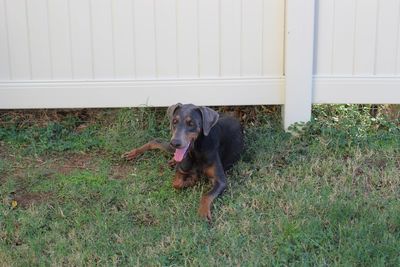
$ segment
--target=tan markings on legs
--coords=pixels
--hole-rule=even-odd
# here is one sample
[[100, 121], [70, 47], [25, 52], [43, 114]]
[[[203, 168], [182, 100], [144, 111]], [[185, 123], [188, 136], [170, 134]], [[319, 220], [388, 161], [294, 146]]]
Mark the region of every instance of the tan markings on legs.
[[214, 198], [214, 197], [209, 195], [205, 195], [201, 198], [200, 205], [198, 211], [198, 213], [200, 217], [209, 221], [211, 221], [211, 204]]
[[[211, 205], [215, 197], [214, 196], [207, 193], [208, 194], [203, 195], [201, 199], [199, 208], [198, 212], [200, 217], [206, 219], [206, 220], [211, 221]], [[214, 163], [213, 165], [209, 166], [210, 167], [205, 168], [204, 172], [205, 174], [210, 180], [213, 184], [214, 186], [214, 182], [216, 178], [216, 167]]]
[[189, 187], [193, 186], [197, 183], [198, 179], [198, 175], [196, 173], [192, 173], [188, 176], [187, 176], [184, 182], [184, 187]]
[[214, 183], [214, 179], [215, 180], [217, 175], [216, 174], [216, 165], [214, 164], [210, 165], [212, 166], [207, 167], [204, 171], [205, 175]]
[[185, 174], [182, 173], [178, 171], [175, 174], [175, 176], [172, 184], [175, 189], [182, 189], [183, 187]]
[[211, 219], [211, 207], [213, 200], [217, 197], [223, 192], [226, 187], [226, 180], [225, 175], [220, 162], [213, 164], [205, 169], [204, 171], [211, 181], [213, 185], [212, 189], [203, 196], [200, 202], [199, 214], [202, 218], [207, 219], [210, 223]]
[[177, 171], [174, 178], [173, 183], [173, 187], [176, 189], [181, 189], [195, 185], [198, 179], [198, 177], [196, 173], [191, 173], [185, 174], [178, 171]]

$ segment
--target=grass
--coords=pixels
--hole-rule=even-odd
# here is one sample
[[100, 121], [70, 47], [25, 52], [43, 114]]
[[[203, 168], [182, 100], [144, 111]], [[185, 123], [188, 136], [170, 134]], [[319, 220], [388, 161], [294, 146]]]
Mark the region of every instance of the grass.
[[176, 192], [171, 185], [173, 171], [167, 167], [168, 155], [151, 151], [133, 163], [122, 161], [119, 154], [152, 138], [168, 138], [169, 132], [164, 109], [132, 109], [96, 111], [94, 115], [85, 118], [74, 112], [42, 120], [28, 113], [5, 113], [1, 116], [0, 139], [0, 263], [5, 266], [70, 265], [208, 266], [257, 265], [305, 265], [400, 266], [400, 128], [398, 118], [389, 120], [384, 114], [372, 118], [364, 107], [342, 105], [338, 106], [314, 106], [314, 118], [296, 138], [281, 130], [279, 112], [262, 107], [245, 110], [244, 114], [255, 114], [244, 119], [247, 149], [243, 158], [229, 175], [228, 191], [215, 202], [211, 226], [196, 217], [200, 195], [210, 187], [206, 181], [181, 192]]

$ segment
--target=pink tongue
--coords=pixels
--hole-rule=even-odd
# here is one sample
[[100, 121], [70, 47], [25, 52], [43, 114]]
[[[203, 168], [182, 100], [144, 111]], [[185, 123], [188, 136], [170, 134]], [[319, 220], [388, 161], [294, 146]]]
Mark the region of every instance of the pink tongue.
[[178, 162], [181, 162], [183, 159], [190, 144], [189, 144], [184, 148], [180, 149], [176, 149], [174, 155], [174, 160]]

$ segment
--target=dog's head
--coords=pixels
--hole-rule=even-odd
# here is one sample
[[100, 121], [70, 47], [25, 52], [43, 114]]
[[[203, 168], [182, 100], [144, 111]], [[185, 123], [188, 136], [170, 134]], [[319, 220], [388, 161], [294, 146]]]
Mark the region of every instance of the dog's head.
[[185, 105], [178, 103], [168, 108], [167, 113], [169, 117], [171, 126], [172, 136], [170, 144], [176, 150], [174, 156], [175, 161], [180, 162], [187, 154], [190, 149], [193, 148], [194, 142], [201, 134], [208, 136], [213, 126], [217, 123], [219, 116], [217, 112], [207, 107], [201, 107], [190, 104], [185, 104]]

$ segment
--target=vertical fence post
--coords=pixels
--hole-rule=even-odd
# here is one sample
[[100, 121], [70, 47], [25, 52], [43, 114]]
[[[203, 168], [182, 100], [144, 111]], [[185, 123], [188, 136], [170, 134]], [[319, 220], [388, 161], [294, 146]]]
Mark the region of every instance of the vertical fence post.
[[283, 118], [284, 126], [286, 131], [291, 124], [298, 122], [305, 122], [309, 121], [311, 117], [312, 95], [313, 67], [314, 46], [315, 0], [286, 0], [286, 23], [285, 36], [286, 40], [285, 47], [285, 77], [286, 81], [284, 97]]

